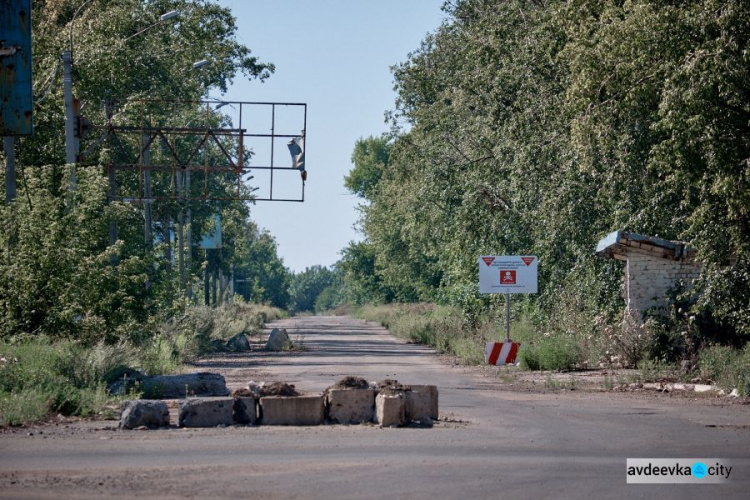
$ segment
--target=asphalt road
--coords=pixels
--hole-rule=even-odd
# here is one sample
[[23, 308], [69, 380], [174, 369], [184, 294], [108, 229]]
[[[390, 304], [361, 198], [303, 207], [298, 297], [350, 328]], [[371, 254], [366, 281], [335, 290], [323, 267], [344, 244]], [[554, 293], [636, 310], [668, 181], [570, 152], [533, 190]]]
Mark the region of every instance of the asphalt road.
[[[199, 369], [223, 372], [231, 388], [241, 387], [251, 380], [286, 381], [307, 392], [319, 392], [347, 374], [373, 379], [395, 378], [404, 383], [438, 385], [441, 419], [433, 428], [382, 429], [371, 425], [302, 427], [236, 427], [205, 429], [165, 429], [153, 431], [119, 431], [116, 422], [60, 422], [28, 429], [16, 429], [0, 432], [0, 498], [99, 498], [103, 497], [218, 498], [415, 498], [419, 499], [530, 498], [750, 498], [750, 406], [715, 398], [672, 397], [667, 395], [576, 391], [530, 391], [497, 376], [497, 369], [454, 366], [428, 349], [396, 340], [380, 327], [344, 317], [300, 317], [279, 322], [306, 350], [283, 353], [250, 353], [219, 356], [201, 361]], [[626, 458], [718, 458], [732, 460], [731, 480], [724, 484], [677, 484], [643, 485], [626, 484]]]

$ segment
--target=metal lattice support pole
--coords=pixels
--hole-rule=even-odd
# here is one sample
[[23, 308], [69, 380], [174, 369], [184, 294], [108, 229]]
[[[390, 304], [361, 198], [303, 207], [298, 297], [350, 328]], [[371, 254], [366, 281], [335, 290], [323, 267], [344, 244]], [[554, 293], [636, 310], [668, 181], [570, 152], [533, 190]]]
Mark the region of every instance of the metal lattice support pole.
[[[116, 189], [115, 169], [111, 164], [109, 167], [109, 204], [116, 199]], [[116, 244], [118, 237], [118, 229], [117, 220], [113, 218], [110, 220], [109, 227], [109, 245], [111, 246]], [[111, 260], [112, 265], [117, 264], [118, 260], [117, 255], [113, 253]], [[71, 189], [75, 189], [72, 186]]]
[[15, 164], [14, 137], [8, 136], [3, 138], [3, 142], [5, 158], [5, 201], [6, 205], [12, 203], [16, 197], [16, 181]]
[[178, 217], [178, 230], [177, 234], [178, 242], [178, 257], [179, 279], [180, 290], [185, 291], [185, 274], [184, 251], [185, 247], [184, 242], [184, 211], [180, 210]]
[[[78, 141], [75, 135], [75, 119], [73, 89], [73, 79], [72, 75], [73, 67], [73, 58], [72, 51], [63, 51], [62, 55], [63, 65], [63, 84], [65, 111], [65, 133], [66, 155], [66, 163], [74, 165], [77, 161]], [[77, 178], [74, 166], [70, 175], [70, 189], [74, 191], [77, 187]]]
[[204, 302], [205, 306], [210, 306], [210, 294], [209, 271], [208, 250], [204, 250]]
[[[188, 276], [190, 276], [192, 263], [192, 211], [189, 207], [187, 210], [187, 229], [186, 234], [187, 244], [186, 265]], [[185, 182], [187, 198], [190, 199], [190, 170], [188, 166], [186, 169], [186, 177]], [[192, 280], [188, 279], [188, 285], [187, 294], [189, 299], [193, 298]]]
[[[151, 179], [151, 171], [147, 168], [143, 168], [144, 190], [144, 237], [147, 248], [151, 247], [153, 241], [152, 232]], [[150, 136], [147, 134], [142, 134], [142, 167], [149, 167], [151, 157], [149, 144]]]

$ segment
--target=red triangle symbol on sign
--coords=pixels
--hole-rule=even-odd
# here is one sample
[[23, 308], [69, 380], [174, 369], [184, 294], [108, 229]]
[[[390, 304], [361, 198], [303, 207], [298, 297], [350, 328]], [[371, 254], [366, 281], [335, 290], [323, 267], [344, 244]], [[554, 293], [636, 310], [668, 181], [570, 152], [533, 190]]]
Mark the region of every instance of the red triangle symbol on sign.
[[530, 265], [534, 260], [536, 258], [532, 257], [521, 257], [522, 261], [527, 265], [525, 266], [530, 266]]
[[481, 258], [485, 263], [488, 266], [490, 266], [494, 260], [496, 258], [493, 256], [485, 256]]

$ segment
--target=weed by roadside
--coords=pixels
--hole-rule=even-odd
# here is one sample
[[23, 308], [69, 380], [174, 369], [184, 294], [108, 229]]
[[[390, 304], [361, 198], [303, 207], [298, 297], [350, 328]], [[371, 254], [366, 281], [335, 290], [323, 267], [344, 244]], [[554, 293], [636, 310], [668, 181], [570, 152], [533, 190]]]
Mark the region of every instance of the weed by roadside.
[[[259, 335], [265, 323], [284, 316], [284, 311], [266, 306], [241, 304], [212, 309], [203, 307], [188, 308], [181, 316], [150, 327], [154, 332], [153, 336], [137, 344], [129, 343], [85, 345], [71, 340], [54, 340], [44, 335], [28, 336], [0, 343], [0, 426], [18, 425], [43, 420], [52, 414], [88, 417], [106, 415], [113, 404], [117, 404], [124, 396], [116, 397], [107, 393], [107, 386], [137, 370], [148, 375], [168, 374], [180, 370], [183, 365], [214, 349], [213, 339], [225, 342], [234, 335]], [[127, 398], [139, 397], [136, 392]]]
[[563, 389], [572, 391], [578, 389], [578, 382], [572, 375], [567, 381], [561, 380], [555, 380], [551, 374], [547, 374], [545, 381], [545, 388], [558, 390]]
[[580, 367], [584, 359], [582, 350], [576, 339], [572, 336], [563, 334], [544, 336], [522, 346], [519, 353], [520, 361], [523, 368], [531, 370], [549, 370], [558, 371], [571, 370]]
[[[51, 413], [88, 417], [103, 413], [111, 400], [106, 391], [106, 379], [114, 374], [118, 360], [114, 349], [103, 349], [98, 346], [86, 350], [72, 341], [53, 342], [45, 337], [38, 337], [19, 344], [0, 343], [0, 355], [4, 361], [0, 361], [0, 426], [14, 425], [43, 420]], [[109, 352], [113, 357], [106, 356], [104, 351]]]
[[701, 352], [699, 360], [699, 373], [704, 381], [711, 382], [728, 391], [736, 388], [740, 396], [746, 397], [750, 395], [750, 343], [740, 350], [724, 346], [712, 346], [705, 349]]
[[[379, 323], [390, 331], [394, 335], [413, 343], [432, 346], [438, 353], [456, 356], [462, 363], [476, 365], [484, 362], [484, 347], [486, 342], [504, 340], [503, 322], [494, 317], [468, 323], [466, 317], [458, 308], [422, 303], [415, 304], [394, 304], [378, 306], [363, 306], [352, 311], [354, 316]], [[522, 339], [531, 336], [529, 324], [519, 319], [514, 325], [512, 334], [515, 338]]]
[[[651, 319], [642, 324], [629, 320], [618, 326], [609, 325], [601, 318], [591, 321], [586, 330], [578, 331], [569, 323], [553, 329], [549, 321], [535, 321], [532, 315], [519, 308], [515, 313], [512, 325], [511, 338], [522, 345], [518, 355], [522, 368], [529, 370], [567, 371], [597, 367], [637, 367], [637, 372], [626, 377], [606, 377], [603, 383], [606, 390], [631, 383], [692, 381], [698, 379], [708, 383], [714, 383], [728, 392], [737, 387], [740, 395], [750, 396], [750, 344], [741, 349], [718, 346], [708, 347], [697, 351], [697, 371], [694, 363], [667, 362], [653, 357], [654, 343], [664, 335], [659, 323]], [[504, 341], [504, 316], [490, 316], [471, 324], [466, 322], [461, 311], [455, 308], [430, 304], [390, 304], [381, 306], [363, 306], [352, 311], [355, 316], [380, 323], [393, 334], [411, 342], [433, 346], [437, 352], [457, 356], [464, 364], [482, 364], [484, 360], [484, 346], [487, 341]]]

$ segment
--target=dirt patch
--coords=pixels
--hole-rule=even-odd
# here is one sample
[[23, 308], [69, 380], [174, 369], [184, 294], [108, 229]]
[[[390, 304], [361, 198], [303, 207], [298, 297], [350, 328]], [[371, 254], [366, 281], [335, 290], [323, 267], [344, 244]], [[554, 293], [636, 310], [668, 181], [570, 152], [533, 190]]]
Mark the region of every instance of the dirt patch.
[[330, 387], [330, 389], [344, 389], [348, 388], [359, 389], [365, 389], [369, 388], [369, 383], [364, 378], [352, 376], [346, 376], [340, 380]]
[[289, 397], [296, 396], [300, 396], [300, 393], [296, 391], [295, 386], [293, 385], [282, 382], [272, 382], [265, 385], [260, 386], [260, 393], [261, 397], [270, 396], [285, 396]]
[[397, 395], [404, 392], [404, 391], [409, 390], [408, 386], [401, 385], [397, 380], [389, 379], [385, 379], [377, 383], [378, 389], [378, 393], [386, 395]]
[[240, 389], [235, 389], [231, 391], [230, 396], [235, 398], [240, 397], [255, 397], [258, 395], [257, 394], [248, 388], [238, 388]]

